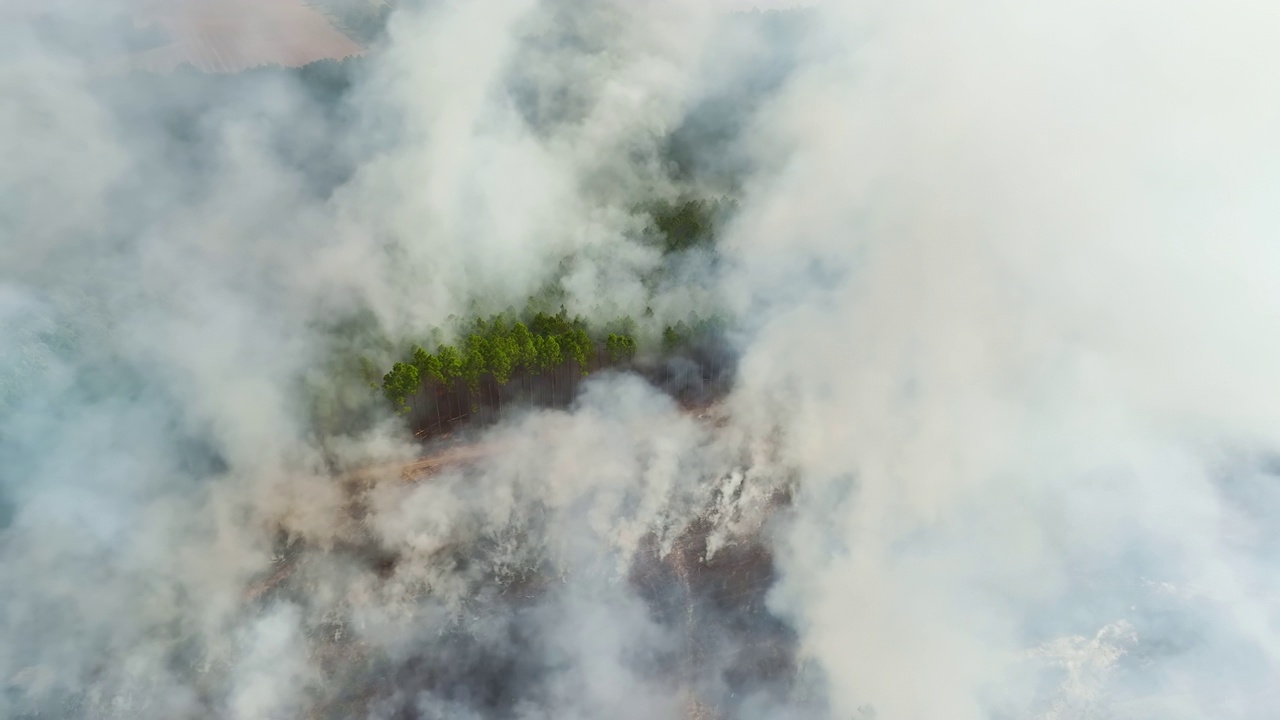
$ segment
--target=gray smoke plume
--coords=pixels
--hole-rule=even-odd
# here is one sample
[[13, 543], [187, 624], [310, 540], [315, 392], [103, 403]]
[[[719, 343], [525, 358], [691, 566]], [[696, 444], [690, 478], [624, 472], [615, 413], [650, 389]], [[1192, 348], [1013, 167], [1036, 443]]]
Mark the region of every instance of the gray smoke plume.
[[[1276, 715], [1276, 639], [1277, 363], [1273, 130], [1280, 113], [1274, 42], [1280, 15], [1262, 4], [830, 2], [780, 13], [730, 12], [730, 3], [499, 0], [404, 3], [355, 35], [369, 46], [357, 62], [216, 76], [180, 69], [169, 77], [121, 69], [167, 41], [133, 22], [139, 3], [0, 4], [0, 662], [0, 714], [6, 717], [259, 718], [1265, 718]], [[689, 313], [726, 315], [735, 384], [716, 406], [691, 411], [633, 373], [602, 373], [587, 380], [570, 408], [517, 410], [457, 447], [424, 449], [351, 367], [357, 356], [385, 367], [451, 317], [518, 307], [553, 284], [571, 312], [601, 320], [634, 314], [652, 331]], [[646, 237], [642, 203], [692, 194], [732, 195], [738, 203], [714, 250], [688, 251], [674, 270]], [[428, 452], [426, 477], [402, 477], [401, 466]], [[697, 384], [697, 357], [669, 361]], [[328, 1], [329, 18], [369, 16]]]
[[[1263, 191], [1275, 178], [1268, 128], [1280, 109], [1270, 74], [1275, 13], [1261, 6], [968, 3], [923, 3], [850, 3], [831, 8], [804, 66], [759, 125], [759, 147], [784, 159], [756, 179], [729, 242], [742, 273], [730, 281], [736, 306], [758, 329], [745, 351], [733, 412], [786, 435], [784, 456], [802, 476], [772, 607], [795, 623], [803, 650], [826, 671], [834, 710], [846, 716], [868, 706], [880, 717], [1267, 717], [1275, 712], [1274, 562], [1270, 558], [1274, 431], [1274, 220]], [[1025, 657], [1037, 647], [1043, 671]]]

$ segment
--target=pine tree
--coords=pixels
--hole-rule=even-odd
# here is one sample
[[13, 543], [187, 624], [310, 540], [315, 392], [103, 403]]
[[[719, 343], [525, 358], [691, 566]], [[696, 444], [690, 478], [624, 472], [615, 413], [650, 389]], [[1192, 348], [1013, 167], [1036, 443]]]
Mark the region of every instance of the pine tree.
[[443, 345], [438, 348], [436, 355], [440, 364], [441, 374], [440, 378], [443, 383], [448, 384], [457, 378], [461, 376], [461, 370], [462, 360], [456, 348], [451, 345]]
[[395, 405], [401, 414], [409, 412], [409, 408], [405, 401], [411, 395], [416, 392], [420, 384], [418, 370], [414, 365], [406, 363], [395, 363], [392, 369], [383, 378], [383, 390], [385, 397]]
[[441, 359], [435, 355], [428, 353], [421, 347], [416, 347], [413, 354], [413, 363], [418, 369], [420, 378], [424, 381], [434, 380], [442, 384], [446, 382]]
[[665, 355], [675, 352], [683, 342], [679, 332], [672, 326], [668, 326], [664, 328], [662, 339], [662, 349]]
[[565, 355], [579, 363], [581, 374], [585, 375], [589, 373], [588, 358], [593, 349], [593, 343], [585, 331], [579, 327], [575, 327], [566, 331], [560, 338], [561, 345], [564, 349]]
[[517, 363], [519, 352], [518, 343], [508, 335], [504, 333], [491, 338], [487, 345], [487, 366], [497, 382], [501, 385], [505, 385], [510, 379], [511, 374]]
[[486, 369], [487, 341], [480, 334], [471, 334], [465, 340], [461, 368], [461, 375], [467, 383], [469, 390], [473, 393], [478, 393], [479, 378]]
[[[440, 388], [447, 387], [442, 364], [437, 356], [426, 352], [422, 347], [418, 346], [414, 348], [413, 359], [413, 364], [418, 369], [420, 381], [429, 384], [433, 382], [439, 383]], [[435, 411], [435, 426], [439, 426], [442, 420], [439, 397], [439, 388], [430, 387], [432, 400]]]
[[551, 373], [552, 391], [552, 403], [555, 404], [556, 398], [555, 370], [564, 362], [564, 358], [559, 341], [556, 337], [543, 337], [538, 345], [539, 359], [538, 363], [540, 370]]
[[636, 349], [636, 342], [634, 338], [629, 335], [620, 333], [612, 333], [608, 335], [606, 342], [606, 348], [611, 362], [616, 363], [630, 359], [633, 355]]

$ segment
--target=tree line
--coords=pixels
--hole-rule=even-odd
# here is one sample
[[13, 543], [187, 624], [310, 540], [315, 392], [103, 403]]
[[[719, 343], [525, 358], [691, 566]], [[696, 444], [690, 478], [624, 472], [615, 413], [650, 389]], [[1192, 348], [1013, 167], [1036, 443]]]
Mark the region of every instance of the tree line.
[[[535, 312], [523, 320], [506, 313], [472, 319], [462, 324], [459, 336], [453, 343], [436, 342], [432, 350], [416, 345], [382, 377], [380, 388], [385, 399], [401, 414], [414, 413], [414, 426], [424, 430], [469, 417], [483, 407], [499, 408], [514, 396], [536, 404], [560, 404], [571, 399], [581, 378], [601, 369], [635, 366], [641, 347], [634, 319], [625, 317], [594, 329], [580, 316], [570, 317], [562, 306], [558, 313]], [[693, 340], [717, 326], [716, 321], [697, 321], [666, 326], [652, 355], [659, 359], [688, 347]], [[661, 369], [651, 370], [660, 377]], [[425, 409], [416, 403], [427, 402]]]
[[[411, 356], [405, 362], [397, 362], [383, 378], [382, 389], [385, 397], [402, 412], [408, 412], [406, 401], [423, 383], [432, 381], [446, 386], [461, 379], [473, 393], [478, 391], [481, 378], [488, 375], [500, 386], [507, 385], [514, 373], [521, 370], [534, 375], [550, 372], [572, 361], [584, 376], [592, 367], [600, 349], [581, 316], [570, 319], [563, 307], [555, 315], [539, 311], [527, 322], [509, 319], [504, 313], [467, 322], [465, 332], [456, 344], [441, 344], [431, 353], [419, 345], [413, 347]], [[631, 359], [639, 346], [630, 328], [634, 327], [634, 321], [624, 319], [614, 323], [620, 327], [603, 338], [603, 349], [611, 363], [617, 364]]]

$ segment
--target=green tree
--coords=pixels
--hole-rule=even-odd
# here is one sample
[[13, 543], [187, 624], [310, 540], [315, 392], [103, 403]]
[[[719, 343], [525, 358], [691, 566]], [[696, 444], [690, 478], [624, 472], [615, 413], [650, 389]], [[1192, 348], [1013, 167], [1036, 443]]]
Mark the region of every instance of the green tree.
[[446, 384], [451, 382], [462, 375], [462, 359], [456, 348], [451, 345], [442, 345], [437, 350], [436, 355], [440, 363], [442, 381]]
[[537, 365], [540, 370], [547, 371], [554, 369], [564, 362], [564, 358], [559, 340], [555, 337], [540, 337], [535, 343], [537, 354]]
[[446, 383], [442, 364], [439, 358], [435, 355], [428, 353], [421, 347], [415, 347], [413, 355], [413, 363], [418, 370], [420, 379], [424, 381], [428, 379], [433, 379], [442, 384]]
[[503, 334], [490, 339], [487, 345], [487, 365], [489, 370], [500, 385], [504, 385], [510, 380], [511, 374], [517, 362], [519, 350], [515, 341], [507, 335]]
[[478, 333], [467, 336], [464, 342], [464, 350], [461, 365], [461, 375], [465, 380], [469, 388], [473, 393], [478, 391], [480, 377], [487, 370], [487, 341]]
[[410, 410], [405, 400], [419, 389], [420, 382], [418, 370], [414, 365], [406, 363], [395, 363], [392, 369], [383, 378], [383, 392], [386, 398], [403, 414]]
[[556, 403], [556, 371], [564, 362], [564, 355], [559, 340], [553, 336], [539, 337], [535, 343], [538, 351], [538, 366], [541, 371], [549, 373], [551, 378], [552, 394], [552, 404]]
[[607, 337], [606, 344], [606, 349], [612, 362], [617, 363], [625, 359], [630, 359], [634, 354], [636, 350], [637, 344], [634, 338], [628, 334], [618, 333], [612, 333]]
[[[425, 382], [432, 380], [439, 382], [443, 386], [445, 382], [442, 366], [438, 357], [425, 351], [422, 347], [416, 345], [413, 354], [413, 366], [418, 369], [419, 382]], [[441, 414], [438, 395], [434, 388], [430, 394], [437, 424], [440, 420]]]
[[588, 360], [595, 347], [586, 331], [577, 327], [568, 330], [561, 336], [560, 343], [565, 355], [577, 362], [583, 375], [589, 372]]
[[662, 339], [662, 346], [663, 352], [669, 354], [675, 352], [684, 340], [674, 326], [668, 326], [664, 328]]
[[677, 204], [662, 204], [654, 208], [652, 215], [654, 227], [661, 237], [663, 251], [667, 253], [677, 252], [695, 247], [707, 245], [713, 243], [717, 222], [730, 206], [718, 200], [691, 199]]
[[523, 322], [515, 322], [508, 336], [513, 344], [516, 364], [531, 370], [537, 363], [537, 350], [534, 344], [534, 336]]

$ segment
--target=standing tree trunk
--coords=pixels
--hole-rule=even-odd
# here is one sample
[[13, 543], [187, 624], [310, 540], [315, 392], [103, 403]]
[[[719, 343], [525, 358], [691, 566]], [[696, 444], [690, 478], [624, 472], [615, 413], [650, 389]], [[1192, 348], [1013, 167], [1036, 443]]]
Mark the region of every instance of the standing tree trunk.
[[432, 393], [433, 405], [435, 412], [435, 421], [433, 425], [433, 432], [438, 434], [439, 432], [441, 421], [441, 416], [439, 404], [439, 389], [434, 382], [430, 383]]

